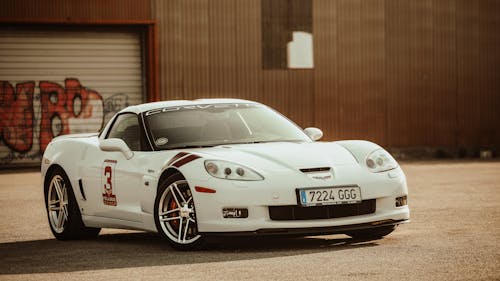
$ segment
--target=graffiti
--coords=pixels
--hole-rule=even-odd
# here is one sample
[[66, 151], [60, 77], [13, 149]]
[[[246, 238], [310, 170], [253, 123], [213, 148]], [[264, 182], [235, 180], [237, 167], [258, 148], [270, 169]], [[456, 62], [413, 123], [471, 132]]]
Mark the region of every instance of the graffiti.
[[117, 112], [126, 107], [130, 105], [129, 101], [128, 100], [128, 96], [125, 94], [120, 93], [111, 96], [105, 99], [104, 104], [104, 115], [106, 120], [108, 120]]
[[39, 83], [41, 103], [40, 145], [41, 151], [44, 151], [48, 144], [53, 138], [63, 134], [76, 133], [92, 130], [93, 128], [88, 127], [88, 119], [97, 119], [100, 126], [93, 131], [99, 130], [102, 126], [103, 120], [102, 97], [95, 91], [82, 87], [80, 83], [77, 79], [66, 79], [64, 88], [59, 84], [52, 82], [43, 81]]
[[26, 152], [31, 149], [33, 141], [33, 121], [34, 117], [33, 108], [33, 100], [35, 83], [31, 82], [18, 83], [15, 89], [8, 81], [0, 81], [0, 139], [12, 150], [20, 152]]
[[[8, 163], [18, 160], [39, 158], [51, 140], [60, 135], [72, 133], [95, 132], [102, 128], [104, 120], [103, 98], [98, 92], [82, 86], [79, 80], [74, 78], [69, 78], [64, 81], [64, 86], [52, 81], [40, 81], [37, 89], [35, 81], [17, 83], [15, 87], [8, 81], [0, 81], [0, 164]], [[2, 148], [2, 142], [7, 148]]]

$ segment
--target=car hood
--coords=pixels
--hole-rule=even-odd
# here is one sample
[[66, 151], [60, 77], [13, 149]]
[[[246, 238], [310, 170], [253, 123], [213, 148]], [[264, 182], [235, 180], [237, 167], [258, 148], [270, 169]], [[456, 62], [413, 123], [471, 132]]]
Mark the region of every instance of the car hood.
[[331, 167], [343, 165], [357, 165], [357, 161], [349, 151], [343, 147], [337, 144], [329, 142], [300, 143], [286, 142], [271, 142], [269, 143], [226, 145], [203, 150], [203, 157], [207, 159], [217, 159], [230, 161], [259, 169], [280, 169], [287, 168], [296, 170], [301, 169], [327, 167]]

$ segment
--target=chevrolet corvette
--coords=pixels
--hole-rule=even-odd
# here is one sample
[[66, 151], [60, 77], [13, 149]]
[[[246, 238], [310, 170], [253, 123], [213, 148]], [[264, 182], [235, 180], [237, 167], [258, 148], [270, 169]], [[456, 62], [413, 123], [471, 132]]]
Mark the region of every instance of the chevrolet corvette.
[[65, 240], [96, 237], [102, 228], [134, 229], [157, 232], [176, 249], [187, 250], [199, 248], [209, 236], [280, 235], [304, 236], [326, 234], [346, 234], [354, 238], [378, 239], [391, 233], [398, 225], [409, 222], [408, 191], [405, 175], [394, 158], [383, 148], [371, 142], [358, 140], [336, 141], [319, 141], [323, 134], [317, 127], [303, 129], [276, 111], [260, 103], [234, 99], [206, 99], [190, 101], [166, 101], [130, 106], [117, 113], [99, 133], [67, 135], [53, 138], [43, 155], [41, 167], [46, 209], [50, 228], [56, 239]]

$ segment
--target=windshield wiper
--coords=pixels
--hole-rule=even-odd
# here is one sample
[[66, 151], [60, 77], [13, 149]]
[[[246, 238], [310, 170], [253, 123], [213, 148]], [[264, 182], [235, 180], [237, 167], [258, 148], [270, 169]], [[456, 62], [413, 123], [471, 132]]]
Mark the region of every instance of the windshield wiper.
[[181, 149], [198, 148], [203, 148], [212, 147], [215, 145], [181, 145], [183, 146], [177, 146], [169, 147], [166, 149], [170, 150], [177, 149]]
[[260, 140], [258, 141], [246, 141], [230, 143], [224, 143], [227, 145], [244, 144], [257, 144], [261, 143], [278, 142], [304, 142], [301, 140]]
[[226, 142], [210, 144], [204, 144], [196, 145], [197, 144], [182, 145], [169, 147], [165, 148], [168, 150], [179, 149], [202, 148], [213, 147], [217, 146], [226, 145], [250, 144], [268, 143], [271, 142], [296, 142], [294, 143], [300, 142], [304, 142], [301, 140], [289, 140], [275, 139], [273, 140], [261, 140], [251, 141], [231, 142]]

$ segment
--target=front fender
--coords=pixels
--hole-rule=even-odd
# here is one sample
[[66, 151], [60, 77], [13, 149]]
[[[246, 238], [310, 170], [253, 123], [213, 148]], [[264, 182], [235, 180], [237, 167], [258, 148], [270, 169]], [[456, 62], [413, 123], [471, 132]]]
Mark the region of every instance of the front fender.
[[82, 164], [82, 160], [88, 148], [89, 144], [73, 139], [62, 139], [51, 142], [44, 153], [42, 158], [41, 169], [42, 180], [44, 181], [50, 168], [56, 165], [60, 166], [64, 171], [68, 177], [75, 193], [78, 194], [75, 189], [78, 185], [78, 179], [80, 179], [80, 165]]
[[380, 146], [374, 143], [368, 141], [358, 140], [348, 140], [344, 141], [339, 141], [333, 142], [340, 145], [350, 152], [355, 158], [360, 165], [364, 165], [365, 161], [365, 159], [368, 155], [368, 154], [377, 149], [378, 149], [382, 148]]

